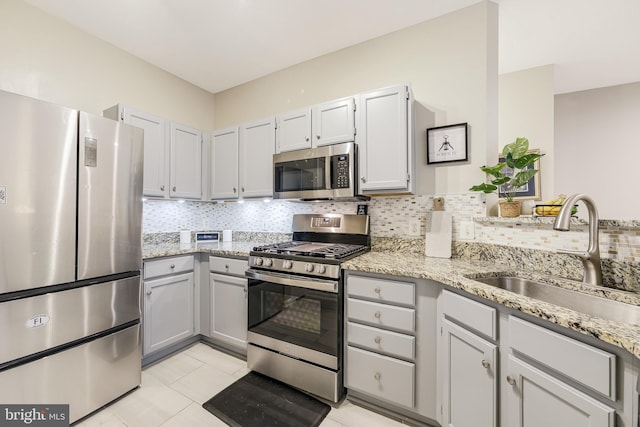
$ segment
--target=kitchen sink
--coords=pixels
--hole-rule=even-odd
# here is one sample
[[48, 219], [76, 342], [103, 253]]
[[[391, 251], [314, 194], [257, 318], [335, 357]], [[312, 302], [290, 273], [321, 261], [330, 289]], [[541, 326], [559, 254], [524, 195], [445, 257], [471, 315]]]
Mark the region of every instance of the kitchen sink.
[[600, 318], [632, 324], [640, 326], [640, 306], [633, 305], [571, 290], [519, 277], [509, 276], [499, 276], [497, 277], [474, 278], [474, 280], [521, 295], [556, 305]]

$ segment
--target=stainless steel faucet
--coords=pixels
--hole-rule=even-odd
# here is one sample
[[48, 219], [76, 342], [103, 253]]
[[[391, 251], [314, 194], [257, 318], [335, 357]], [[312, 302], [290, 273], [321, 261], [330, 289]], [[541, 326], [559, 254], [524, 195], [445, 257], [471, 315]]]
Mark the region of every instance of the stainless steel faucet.
[[581, 260], [584, 266], [584, 273], [583, 282], [589, 284], [598, 286], [602, 285], [602, 279], [601, 262], [599, 250], [599, 218], [596, 206], [593, 200], [588, 196], [584, 194], [574, 194], [567, 198], [556, 217], [553, 227], [554, 230], [565, 231], [569, 231], [570, 227], [571, 211], [575, 203], [582, 200], [587, 208], [589, 223], [589, 244], [586, 252], [578, 251], [559, 250], [558, 252], [561, 253], [577, 255]]

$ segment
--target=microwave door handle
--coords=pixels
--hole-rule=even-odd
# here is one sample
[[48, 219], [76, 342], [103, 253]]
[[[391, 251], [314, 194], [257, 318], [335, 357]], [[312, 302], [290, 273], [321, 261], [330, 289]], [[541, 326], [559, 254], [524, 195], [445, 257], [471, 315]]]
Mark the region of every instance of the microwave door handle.
[[333, 186], [331, 180], [332, 158], [332, 156], [326, 156], [325, 159], [326, 159], [325, 166], [325, 189], [330, 190], [334, 187]]

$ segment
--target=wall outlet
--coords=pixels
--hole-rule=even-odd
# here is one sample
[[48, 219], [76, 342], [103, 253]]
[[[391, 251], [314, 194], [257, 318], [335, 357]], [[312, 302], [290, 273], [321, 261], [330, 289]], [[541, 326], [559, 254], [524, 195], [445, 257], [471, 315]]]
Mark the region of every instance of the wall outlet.
[[474, 240], [475, 236], [475, 230], [473, 221], [460, 221], [459, 226], [459, 231], [458, 235], [461, 240]]

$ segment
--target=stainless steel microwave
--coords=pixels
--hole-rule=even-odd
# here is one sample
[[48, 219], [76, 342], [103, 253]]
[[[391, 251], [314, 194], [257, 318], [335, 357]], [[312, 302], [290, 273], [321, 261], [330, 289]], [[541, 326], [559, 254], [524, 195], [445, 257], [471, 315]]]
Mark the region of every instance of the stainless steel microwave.
[[357, 147], [355, 143], [350, 142], [274, 154], [273, 158], [274, 178], [274, 199], [294, 199], [309, 200], [357, 198]]

